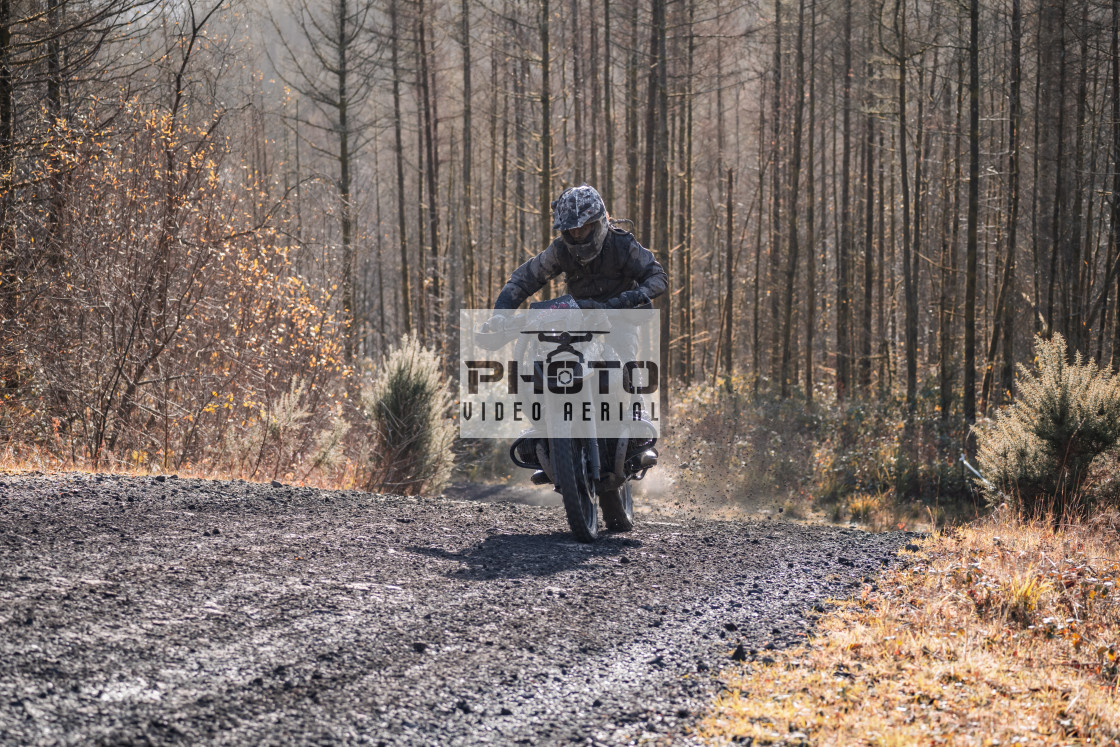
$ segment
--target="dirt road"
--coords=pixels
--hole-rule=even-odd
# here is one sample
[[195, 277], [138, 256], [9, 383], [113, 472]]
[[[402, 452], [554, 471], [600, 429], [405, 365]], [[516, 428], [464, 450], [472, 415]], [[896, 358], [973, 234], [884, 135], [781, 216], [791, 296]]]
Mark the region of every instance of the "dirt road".
[[691, 724], [715, 693], [713, 673], [726, 665], [737, 645], [748, 658], [800, 640], [824, 598], [852, 593], [908, 540], [908, 536], [778, 522], [681, 522], [643, 519], [634, 532], [585, 546], [570, 540], [559, 508], [441, 499], [417, 499], [234, 482], [76, 475], [0, 476], [0, 744], [567, 744], [688, 743]]

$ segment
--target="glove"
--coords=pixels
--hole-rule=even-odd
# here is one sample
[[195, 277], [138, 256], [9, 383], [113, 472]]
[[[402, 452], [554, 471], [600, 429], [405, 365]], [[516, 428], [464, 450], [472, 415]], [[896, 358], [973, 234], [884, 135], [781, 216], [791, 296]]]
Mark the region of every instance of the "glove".
[[624, 292], [607, 302], [607, 307], [613, 309], [631, 309], [651, 303], [645, 292], [640, 289], [635, 289]]
[[478, 331], [485, 334], [491, 334], [500, 333], [506, 331], [507, 325], [507, 319], [504, 315], [495, 314], [482, 324]]
[[590, 299], [574, 299], [581, 310], [598, 309], [604, 309], [609, 307], [606, 304]]

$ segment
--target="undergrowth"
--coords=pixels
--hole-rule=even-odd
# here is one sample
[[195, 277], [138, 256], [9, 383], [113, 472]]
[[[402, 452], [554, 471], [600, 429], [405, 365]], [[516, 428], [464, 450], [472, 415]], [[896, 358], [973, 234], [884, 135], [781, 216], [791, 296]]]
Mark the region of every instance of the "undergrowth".
[[[78, 471], [138, 475], [165, 474], [214, 479], [277, 480], [332, 489], [361, 488], [374, 491], [413, 494], [437, 494], [445, 484], [455, 456], [452, 448], [455, 432], [450, 396], [435, 353], [407, 336], [380, 361], [366, 361], [362, 397], [352, 398], [344, 391], [330, 391], [295, 377], [286, 390], [258, 402], [226, 403], [226, 420], [218, 438], [193, 437], [203, 441], [193, 459], [167, 459], [165, 452], [137, 450], [102, 450], [95, 459], [73, 447], [59, 430], [33, 442], [0, 439], [0, 471], [12, 473]], [[187, 421], [182, 429], [190, 431], [193, 421]], [[176, 438], [192, 437], [176, 432]]]
[[796, 515], [816, 508], [834, 521], [851, 520], [883, 528], [920, 522], [938, 524], [974, 517], [979, 509], [975, 492], [959, 459], [967, 432], [963, 418], [941, 418], [934, 389], [923, 391], [914, 413], [898, 398], [882, 402], [854, 400], [841, 404], [795, 396], [784, 400], [764, 391], [755, 393], [746, 379], [735, 378], [730, 389], [722, 383], [696, 385], [676, 395], [663, 446], [672, 457], [676, 487], [687, 496], [711, 494], [711, 485], [720, 486], [727, 501], [748, 505], [769, 501]]

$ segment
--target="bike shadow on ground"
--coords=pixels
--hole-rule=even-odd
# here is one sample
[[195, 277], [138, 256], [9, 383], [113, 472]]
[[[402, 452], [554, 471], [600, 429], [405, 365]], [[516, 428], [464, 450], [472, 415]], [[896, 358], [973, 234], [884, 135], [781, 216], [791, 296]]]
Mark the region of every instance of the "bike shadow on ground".
[[446, 573], [451, 578], [473, 580], [512, 579], [528, 577], [546, 577], [578, 568], [600, 558], [618, 556], [642, 546], [641, 541], [621, 535], [604, 535], [595, 543], [580, 543], [568, 532], [546, 533], [494, 533], [478, 544], [457, 552], [431, 547], [409, 547], [408, 551], [435, 558], [457, 562], [459, 567]]

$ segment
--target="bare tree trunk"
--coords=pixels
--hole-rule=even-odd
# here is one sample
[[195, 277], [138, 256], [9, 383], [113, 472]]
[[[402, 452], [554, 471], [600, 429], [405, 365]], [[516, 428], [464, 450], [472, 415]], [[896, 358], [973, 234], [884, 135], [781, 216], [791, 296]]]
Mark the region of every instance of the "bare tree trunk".
[[12, 0], [0, 0], [0, 278], [4, 279], [0, 286], [0, 380], [5, 381], [5, 388], [16, 390], [22, 385], [18, 346], [8, 335], [14, 333], [20, 301], [22, 283], [12, 282], [19, 274], [19, 262], [16, 256], [15, 222], [11, 220], [14, 197], [12, 189], [14, 168], [14, 102], [12, 60]]
[[775, 17], [774, 22], [773, 81], [771, 116], [771, 212], [769, 245], [770, 265], [768, 282], [770, 299], [770, 334], [769, 355], [771, 384], [782, 375], [779, 350], [780, 320], [780, 297], [778, 291], [781, 273], [782, 157], [781, 127], [782, 111], [781, 0], [774, 0]]
[[[0, 0], [0, 269], [5, 277], [11, 277], [7, 264], [14, 261], [14, 227], [9, 220], [9, 212], [13, 196], [11, 191], [14, 157], [14, 87], [12, 54], [12, 0]], [[8, 309], [0, 307], [0, 312], [6, 320], [14, 317], [15, 291], [10, 288], [4, 288], [2, 294]]]
[[804, 20], [805, 0], [799, 0], [798, 11], [798, 22], [793, 110], [792, 159], [790, 166], [789, 225], [789, 254], [784, 297], [781, 378], [781, 395], [784, 400], [790, 396], [793, 322], [792, 318], [793, 296], [800, 250], [798, 217], [799, 209], [799, 182], [801, 167], [803, 112], [803, 93], [805, 86], [804, 57]]
[[[638, 3], [634, 1], [631, 5], [630, 27], [631, 35], [631, 49], [627, 69], [627, 94], [626, 121], [627, 183], [627, 212], [636, 219], [639, 208], [638, 190], [640, 181], [639, 170], [638, 113], [639, 109], [638, 94], [639, 42]], [[649, 240], [643, 236], [641, 240]]]
[[[374, 168], [374, 180], [373, 189], [375, 200], [376, 235], [374, 262], [377, 274], [377, 300], [378, 322], [376, 326], [378, 342], [378, 352], [386, 350], [386, 338], [387, 324], [384, 291], [384, 273], [385, 265], [383, 257], [383, 250], [384, 232], [382, 210], [379, 160], [380, 144], [375, 136], [373, 146]], [[369, 356], [373, 347], [371, 336], [366, 342], [364, 355]], [[372, 331], [367, 328], [367, 334]]]
[[514, 62], [514, 104], [515, 162], [517, 166], [514, 179], [514, 190], [517, 244], [518, 251], [524, 251], [527, 245], [527, 226], [526, 213], [528, 200], [524, 166], [527, 162], [525, 102], [528, 88], [529, 64], [528, 58], [523, 56], [520, 60]]
[[[583, 146], [587, 141], [584, 135], [584, 125], [583, 118], [584, 98], [583, 91], [585, 87], [584, 72], [581, 65], [584, 54], [582, 43], [585, 30], [580, 17], [579, 0], [569, 0], [569, 17], [573, 31], [570, 37], [572, 68], [572, 84], [568, 89], [568, 94], [571, 98], [574, 124], [574, 139], [563, 138], [562, 144], [579, 143], [579, 147], [574, 148], [573, 166], [576, 179], [582, 182], [587, 180], [587, 148]], [[565, 87], [562, 79], [561, 88]]]
[[979, 9], [978, 0], [970, 0], [969, 85], [970, 118], [969, 131], [970, 150], [966, 261], [966, 270], [963, 411], [967, 422], [971, 424], [975, 422], [976, 416], [975, 367], [977, 251], [978, 237], [979, 181]]
[[466, 308], [475, 308], [477, 304], [476, 271], [473, 225], [472, 178], [472, 112], [470, 6], [469, 0], [462, 0], [461, 5], [462, 22], [463, 86], [463, 134], [462, 179], [464, 214], [462, 243], [464, 287], [464, 300]]
[[1088, 354], [1088, 332], [1083, 323], [1084, 302], [1082, 288], [1089, 289], [1083, 282], [1086, 268], [1083, 258], [1088, 252], [1082, 245], [1082, 235], [1084, 179], [1084, 140], [1087, 87], [1088, 33], [1088, 3], [1084, 1], [1080, 30], [1080, 60], [1077, 89], [1074, 158], [1071, 178], [1074, 201], [1069, 220], [1070, 226], [1064, 240], [1068, 277], [1063, 287], [1068, 300], [1064, 306], [1067, 317], [1068, 340], [1072, 349]]
[[[1019, 203], [1020, 195], [1020, 129], [1022, 113], [1021, 92], [1022, 67], [1021, 62], [1021, 35], [1022, 13], [1020, 0], [1012, 0], [1012, 31], [1009, 140], [1009, 195], [1007, 264], [1009, 268], [1008, 283], [1013, 285], [1015, 276]], [[1016, 304], [1009, 301], [1003, 306], [1003, 362], [1001, 374], [1002, 389], [1013, 396], [1014, 384], [1014, 312]], [[1015, 290], [1011, 288], [1009, 292], [1012, 296]], [[1116, 12], [1116, 2], [1112, 11]]]
[[[942, 150], [942, 198], [944, 206], [941, 228], [941, 250], [940, 254], [941, 272], [939, 308], [939, 362], [938, 367], [940, 420], [948, 421], [953, 397], [952, 378], [952, 337], [951, 332], [956, 280], [953, 268], [955, 252], [953, 232], [949, 224], [956, 225], [956, 214], [952, 208], [956, 191], [959, 187], [950, 170], [956, 168], [956, 155], [950, 148], [951, 142], [959, 142], [959, 136], [948, 135], [943, 139]], [[942, 98], [942, 106], [946, 112], [955, 112], [955, 121], [959, 122], [960, 90], [963, 85], [957, 75], [958, 93], [956, 110], [949, 99], [949, 83], [945, 83], [945, 92]], [[954, 126], [950, 131], [958, 129]]]
[[541, 49], [541, 147], [539, 204], [540, 214], [541, 246], [549, 245], [552, 236], [550, 214], [551, 190], [551, 179], [553, 167], [552, 150], [551, 97], [550, 68], [550, 0], [540, 0], [539, 30]]
[[[1050, 89], [1046, 108], [1057, 107], [1056, 128], [1050, 127], [1048, 121], [1043, 128], [1044, 146], [1048, 155], [1056, 147], [1052, 165], [1055, 175], [1055, 187], [1052, 194], [1049, 214], [1043, 216], [1049, 218], [1047, 236], [1051, 244], [1051, 250], [1047, 289], [1047, 327], [1050, 334], [1056, 329], [1054, 311], [1054, 294], [1058, 282], [1059, 268], [1058, 260], [1060, 256], [1064, 219], [1063, 206], [1066, 189], [1064, 178], [1065, 107], [1064, 102], [1067, 57], [1065, 49], [1065, 0], [1056, 3], [1058, 13], [1057, 50], [1047, 50], [1058, 57], [1058, 80], [1056, 88], [1052, 87], [1050, 76], [1040, 73], [1039, 78], [1046, 81]], [[1043, 5], [1042, 25], [1053, 20], [1047, 18], [1047, 9], [1053, 6]]]
[[[1113, 186], [1111, 198], [1110, 244], [1114, 262], [1120, 259], [1120, 2], [1113, 0], [1112, 8], [1111, 48], [1110, 46], [1112, 85], [1112, 154]], [[1112, 371], [1120, 371], [1120, 311], [1117, 310], [1112, 353]], [[1116, 297], [1120, 309], [1120, 275], [1118, 275]]]
[[693, 179], [694, 160], [693, 155], [694, 80], [695, 26], [695, 0], [688, 0], [688, 43], [686, 81], [683, 100], [684, 114], [681, 138], [683, 146], [680, 150], [684, 165], [680, 199], [681, 209], [680, 231], [681, 263], [680, 335], [682, 340], [680, 365], [683, 383], [687, 385], [691, 383], [693, 375], [693, 339], [695, 332], [693, 324], [692, 275], [692, 249], [694, 232], [693, 217], [694, 186]]
[[900, 45], [898, 61], [899, 67], [898, 101], [899, 107], [899, 122], [898, 145], [901, 173], [903, 242], [903, 272], [904, 290], [906, 367], [907, 371], [906, 400], [908, 408], [911, 412], [916, 409], [917, 397], [917, 334], [916, 303], [912, 303], [916, 293], [911, 241], [911, 202], [907, 139], [907, 92], [906, 88], [907, 70], [907, 57], [905, 4], [899, 1], [896, 5], [896, 28]]
[[[0, 0], [0, 178], [4, 178], [3, 189], [0, 193], [0, 199], [8, 200], [8, 186], [11, 182], [11, 169], [13, 158], [14, 134], [14, 97], [12, 25], [12, 0]], [[6, 222], [1, 229], [7, 234], [8, 228]]]
[[604, 186], [603, 194], [607, 205], [613, 209], [615, 205], [614, 172], [614, 143], [615, 131], [612, 107], [612, 93], [611, 80], [612, 76], [611, 57], [612, 36], [611, 27], [611, 0], [604, 0], [603, 5], [604, 29], [602, 87], [603, 107], [603, 124], [605, 132], [605, 145], [606, 161], [603, 166]]
[[441, 350], [446, 344], [446, 331], [443, 327], [442, 295], [440, 266], [439, 181], [437, 148], [438, 138], [433, 86], [433, 73], [430, 66], [427, 33], [428, 20], [424, 0], [419, 0], [418, 15], [418, 52], [421, 86], [421, 101], [423, 113], [423, 135], [426, 172], [430, 268], [431, 332], [433, 341]]
[[727, 212], [726, 231], [726, 262], [725, 267], [726, 285], [722, 326], [723, 340], [722, 346], [723, 352], [723, 366], [726, 388], [730, 391], [732, 387], [732, 377], [734, 373], [733, 343], [734, 307], [734, 287], [733, 283], [734, 271], [733, 242], [732, 238], [734, 213], [733, 192], [733, 170], [729, 168], [727, 172], [727, 184], [726, 207]]
[[[430, 280], [428, 276], [427, 255], [425, 251], [426, 211], [434, 208], [425, 201], [425, 185], [428, 180], [426, 174], [425, 135], [426, 129], [421, 102], [423, 98], [423, 69], [418, 63], [415, 68], [416, 76], [415, 88], [416, 94], [416, 130], [417, 142], [416, 147], [417, 169], [416, 201], [418, 278], [417, 296], [419, 331], [421, 340], [427, 341], [431, 336], [432, 331], [429, 325]], [[433, 187], [427, 186], [428, 193], [432, 192]]]
[[873, 240], [874, 206], [874, 185], [873, 170], [875, 135], [874, 117], [869, 113], [866, 119], [866, 134], [864, 164], [865, 211], [864, 230], [864, 283], [861, 310], [861, 327], [859, 373], [860, 386], [864, 396], [870, 397], [871, 391], [872, 315], [874, 280], [874, 244]]
[[646, 105], [644, 168], [644, 186], [641, 202], [640, 236], [638, 240], [649, 241], [652, 229], [652, 211], [655, 183], [655, 152], [658, 143], [657, 134], [657, 110], [659, 75], [659, 61], [661, 53], [659, 46], [661, 37], [659, 23], [664, 24], [664, 0], [652, 0], [653, 19], [650, 26], [649, 69], [648, 93]]
[[[477, 301], [484, 303], [487, 308], [491, 306], [495, 293], [495, 274], [497, 258], [495, 254], [495, 246], [499, 236], [505, 239], [505, 226], [501, 231], [497, 231], [495, 214], [497, 203], [501, 201], [504, 209], [506, 181], [504, 172], [499, 186], [498, 155], [501, 151], [504, 171], [505, 162], [508, 157], [508, 140], [506, 136], [508, 125], [508, 93], [498, 87], [498, 71], [503, 68], [499, 61], [499, 55], [496, 47], [491, 45], [490, 56], [489, 139], [490, 147], [488, 228], [484, 293], [479, 294]], [[503, 103], [503, 123], [502, 146], [498, 146], [498, 103], [500, 98]], [[491, 35], [496, 38], [498, 33], [498, 17], [495, 13], [492, 17]]]
[[352, 164], [349, 140], [350, 135], [348, 82], [349, 38], [347, 0], [337, 0], [338, 7], [337, 76], [338, 113], [339, 121], [339, 160], [340, 173], [338, 185], [339, 194], [342, 250], [342, 266], [343, 314], [347, 329], [344, 351], [347, 362], [353, 360], [358, 332], [357, 316], [355, 312], [353, 275], [354, 259], [352, 232], [351, 168]]
[[988, 350], [979, 408], [979, 416], [985, 416], [990, 403], [995, 399], [992, 395], [996, 352], [1002, 335], [1004, 344], [1004, 363], [1001, 378], [1005, 389], [1009, 391], [1013, 384], [1013, 316], [1010, 298], [1013, 292], [1017, 227], [1019, 172], [1019, 128], [1020, 105], [1019, 99], [1021, 70], [1019, 42], [1021, 31], [1021, 11], [1020, 0], [1012, 0], [1012, 36], [1009, 133], [1008, 243], [1003, 275], [998, 293], [990, 345]]
[[[52, 128], [62, 115], [62, 64], [60, 38], [61, 10], [59, 0], [47, 0], [48, 32], [50, 36], [47, 43], [47, 85], [46, 108], [49, 119], [48, 126]], [[49, 251], [52, 265], [59, 266], [62, 261], [62, 249], [58, 244], [61, 218], [63, 194], [63, 169], [57, 155], [51, 154], [51, 174], [49, 182], [48, 222], [50, 237]]]
[[[663, 268], [671, 268], [671, 237], [669, 217], [670, 193], [668, 103], [667, 0], [655, 0], [653, 24], [657, 30], [658, 40], [656, 61], [657, 83], [657, 118], [655, 152], [656, 157], [657, 183], [653, 242]], [[661, 370], [670, 371], [672, 367], [671, 327], [673, 294], [671, 289], [657, 299], [661, 315], [660, 340]], [[666, 413], [669, 404], [667, 388], [660, 388], [662, 411]]]
[[[917, 89], [918, 95], [914, 157], [913, 216], [910, 229], [912, 248], [910, 254], [910, 266], [908, 270], [912, 280], [912, 292], [907, 298], [907, 345], [908, 351], [912, 350], [914, 385], [916, 404], [916, 366], [918, 351], [918, 300], [921, 293], [919, 270], [923, 235], [922, 224], [922, 216], [924, 189], [924, 164], [926, 157], [924, 114], [924, 98], [922, 94], [924, 86], [924, 71], [921, 57], [918, 57], [918, 80]], [[910, 357], [908, 357], [908, 387], [910, 374]]]
[[849, 276], [851, 257], [850, 184], [851, 93], [853, 72], [852, 63], [852, 0], [844, 0], [843, 43], [844, 67], [842, 118], [841, 206], [838, 217], [840, 232], [840, 240], [837, 247], [836, 360], [836, 398], [841, 402], [847, 399], [850, 379], [851, 292]]
[[814, 340], [816, 313], [816, 298], [817, 252], [815, 227], [816, 205], [814, 164], [815, 148], [815, 113], [816, 13], [816, 5], [814, 1], [810, 15], [810, 63], [808, 103], [809, 111], [808, 129], [807, 198], [806, 212], [807, 216], [807, 278], [806, 297], [807, 303], [805, 359], [805, 394], [807, 401], [813, 402], [814, 376]]
[[[767, 154], [771, 152], [770, 148], [765, 146], [760, 135], [757, 154], [758, 166], [758, 175], [759, 215], [756, 221], [755, 250], [752, 303], [753, 307], [752, 324], [752, 391], [757, 394], [762, 374], [761, 369], [761, 341], [760, 336], [762, 237], [762, 207], [765, 197], [765, 187]], [[758, 133], [766, 132], [766, 106], [759, 106], [760, 123]], [[728, 267], [725, 272], [730, 273], [730, 233], [728, 233]], [[719, 120], [722, 124], [722, 108], [720, 108]], [[722, 126], [717, 129], [722, 133]]]

